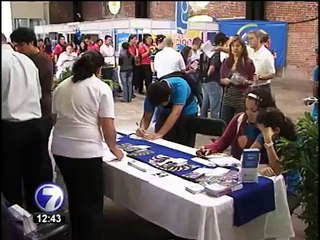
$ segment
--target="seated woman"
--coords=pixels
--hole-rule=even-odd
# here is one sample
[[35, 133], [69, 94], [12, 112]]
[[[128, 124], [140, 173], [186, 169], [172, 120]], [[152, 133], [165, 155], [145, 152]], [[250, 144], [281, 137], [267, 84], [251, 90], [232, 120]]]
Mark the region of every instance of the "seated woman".
[[[198, 157], [199, 156], [208, 155], [214, 153], [222, 152], [228, 148], [231, 144], [231, 155], [236, 158], [240, 160], [242, 150], [246, 148], [250, 148], [255, 141], [260, 132], [256, 125], [256, 120], [258, 113], [259, 109], [265, 109], [268, 107], [275, 107], [275, 102], [270, 92], [264, 89], [258, 88], [250, 91], [246, 96], [245, 101], [245, 105], [246, 111], [238, 114], [231, 120], [222, 136], [214, 142], [201, 147], [196, 153]], [[267, 158], [266, 154], [262, 150], [261, 155], [261, 163], [267, 163]]]
[[74, 48], [72, 43], [71, 43], [66, 46], [66, 50], [60, 54], [58, 60], [56, 64], [57, 68], [56, 78], [59, 79], [62, 72], [68, 68], [72, 69], [71, 68], [77, 57], [77, 55], [74, 51]]
[[298, 201], [297, 192], [298, 188], [297, 187], [300, 180], [300, 175], [298, 171], [294, 170], [290, 170], [284, 173], [282, 172], [282, 168], [280, 164], [281, 154], [278, 150], [276, 145], [279, 138], [283, 137], [291, 141], [295, 141], [296, 139], [295, 127], [293, 123], [289, 118], [285, 117], [283, 113], [276, 108], [269, 108], [259, 111], [257, 118], [257, 126], [261, 132], [254, 143], [251, 148], [265, 149], [267, 154], [267, 160], [266, 164], [260, 164], [259, 169], [259, 173], [263, 175], [270, 176], [268, 177], [278, 175], [282, 173], [286, 179], [287, 187], [287, 195], [290, 213], [292, 214], [295, 208], [299, 205]]

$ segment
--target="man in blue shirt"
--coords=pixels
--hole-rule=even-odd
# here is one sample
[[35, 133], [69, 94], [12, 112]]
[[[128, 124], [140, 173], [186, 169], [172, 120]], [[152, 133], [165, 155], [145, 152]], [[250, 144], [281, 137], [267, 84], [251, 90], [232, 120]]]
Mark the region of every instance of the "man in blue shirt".
[[[195, 134], [187, 131], [186, 124], [193, 117], [197, 116], [197, 106], [196, 99], [192, 92], [187, 82], [183, 79], [179, 77], [171, 77], [164, 80], [152, 83], [149, 87], [147, 92], [147, 96], [144, 103], [144, 112], [140, 124], [140, 128], [136, 130], [137, 135], [149, 140], [161, 138], [174, 142], [193, 147], [195, 143]], [[153, 115], [156, 107], [159, 111], [156, 117], [155, 133], [149, 134], [146, 131], [149, 127]]]

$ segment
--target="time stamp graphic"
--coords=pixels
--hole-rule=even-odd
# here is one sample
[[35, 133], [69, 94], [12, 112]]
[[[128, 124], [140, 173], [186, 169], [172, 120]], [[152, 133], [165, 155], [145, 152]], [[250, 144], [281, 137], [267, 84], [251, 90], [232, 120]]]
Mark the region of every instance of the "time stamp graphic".
[[36, 191], [34, 197], [35, 202], [37, 206], [41, 212], [33, 214], [33, 222], [39, 224], [47, 224], [52, 223], [63, 224], [65, 221], [65, 216], [57, 211], [63, 206], [64, 198], [64, 194], [62, 189], [57, 185], [53, 183], [44, 183], [39, 186]]

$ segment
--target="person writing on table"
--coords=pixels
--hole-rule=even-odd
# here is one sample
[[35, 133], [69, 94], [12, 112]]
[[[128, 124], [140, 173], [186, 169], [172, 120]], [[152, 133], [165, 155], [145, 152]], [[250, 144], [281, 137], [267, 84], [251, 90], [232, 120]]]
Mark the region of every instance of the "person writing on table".
[[56, 121], [53, 132], [52, 151], [55, 160], [62, 174], [68, 190], [70, 218], [71, 222], [73, 240], [98, 240], [103, 239], [103, 181], [102, 158], [104, 154], [103, 138], [111, 151], [120, 161], [123, 157], [123, 153], [116, 145], [116, 132], [114, 124], [114, 102], [112, 92], [109, 86], [99, 79], [101, 68], [104, 64], [104, 59], [101, 53], [97, 51], [92, 50], [84, 53], [74, 64], [72, 70], [73, 75], [58, 85], [53, 94], [53, 112], [56, 116]]
[[[276, 107], [275, 102], [269, 90], [258, 88], [250, 91], [246, 96], [245, 101], [245, 105], [246, 111], [238, 114], [231, 120], [223, 134], [220, 138], [213, 142], [209, 144], [203, 146], [196, 151], [197, 156], [203, 156], [221, 152], [225, 151], [231, 144], [231, 155], [235, 158], [240, 160], [241, 155], [243, 149], [248, 148], [254, 143], [260, 132], [256, 125], [256, 121], [259, 109], [264, 109], [268, 107]], [[265, 151], [261, 153], [261, 159], [260, 163], [264, 163], [268, 160]]]
[[[179, 77], [171, 77], [164, 80], [152, 83], [147, 90], [147, 96], [144, 103], [144, 110], [142, 118], [140, 122], [140, 126], [136, 131], [137, 135], [149, 140], [152, 140], [160, 138], [185, 145], [193, 147], [195, 143], [195, 134], [186, 131], [185, 125], [189, 118], [197, 116], [197, 105], [195, 97], [191, 91], [191, 89], [186, 81]], [[149, 134], [146, 131], [149, 127], [153, 115], [156, 107], [158, 112], [157, 113], [155, 123], [155, 133]]]

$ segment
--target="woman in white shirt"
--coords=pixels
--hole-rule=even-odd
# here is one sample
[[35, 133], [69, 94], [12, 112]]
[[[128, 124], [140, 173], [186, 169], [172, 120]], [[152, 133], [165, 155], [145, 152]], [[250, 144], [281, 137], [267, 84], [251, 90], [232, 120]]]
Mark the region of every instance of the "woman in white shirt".
[[72, 44], [71, 43], [66, 46], [66, 50], [60, 54], [58, 60], [56, 64], [57, 70], [56, 74], [56, 78], [59, 79], [62, 72], [67, 68], [71, 68], [73, 65], [77, 57], [77, 53], [75, 51], [74, 53], [74, 48]]
[[53, 106], [52, 110], [56, 117], [56, 121], [53, 132], [52, 151], [55, 160], [62, 174], [68, 190], [69, 208], [72, 230], [72, 240], [98, 240], [102, 239], [103, 227], [103, 181], [102, 158], [105, 150], [103, 146], [104, 139], [111, 152], [120, 160], [123, 158], [123, 153], [116, 145], [116, 132], [114, 124], [114, 104], [112, 92], [109, 86], [103, 82], [98, 78], [101, 68], [104, 64], [104, 59], [100, 52], [94, 51], [87, 51], [75, 62], [72, 69], [73, 75], [58, 85], [53, 94]]

